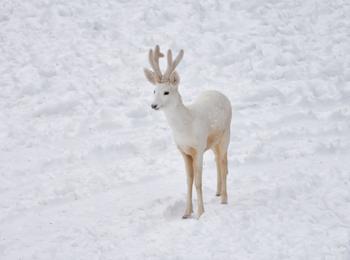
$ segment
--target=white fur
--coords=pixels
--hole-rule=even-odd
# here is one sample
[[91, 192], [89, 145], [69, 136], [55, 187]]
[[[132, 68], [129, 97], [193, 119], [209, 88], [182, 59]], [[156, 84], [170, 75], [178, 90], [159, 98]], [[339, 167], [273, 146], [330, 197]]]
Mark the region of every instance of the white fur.
[[184, 159], [187, 176], [187, 190], [186, 209], [183, 217], [186, 218], [190, 216], [192, 212], [192, 191], [193, 181], [195, 182], [198, 204], [197, 215], [198, 219], [204, 212], [202, 190], [202, 179], [203, 155], [206, 150], [212, 149], [215, 155], [217, 170], [217, 196], [221, 196], [221, 203], [227, 203], [226, 177], [228, 172], [227, 151], [230, 139], [230, 127], [232, 112], [231, 104], [227, 97], [217, 91], [207, 91], [202, 93], [192, 105], [185, 106], [178, 91], [178, 86], [181, 79], [175, 69], [181, 60], [184, 54], [182, 49], [173, 62], [171, 49], [167, 53], [167, 68], [165, 74], [162, 74], [159, 64], [159, 59], [164, 56], [157, 45], [154, 50], [149, 50], [149, 61], [153, 71], [144, 68], [144, 73], [149, 82], [156, 86], [154, 93], [154, 100], [152, 104], [152, 108], [158, 110], [163, 110], [173, 133], [176, 144]]
[[[227, 169], [227, 153], [230, 137], [230, 127], [232, 111], [230, 102], [227, 97], [217, 91], [207, 91], [202, 93], [192, 105], [185, 106], [178, 91], [178, 87], [168, 83], [156, 84], [154, 100], [152, 104], [155, 109], [161, 109], [165, 114], [168, 122], [172, 130], [175, 141], [184, 158], [187, 171], [188, 189], [186, 210], [184, 215], [184, 219], [190, 216], [192, 211], [192, 186], [194, 178], [197, 193], [198, 205], [197, 217], [199, 217], [204, 212], [202, 192], [202, 173], [203, 155], [206, 150], [211, 149], [214, 151], [216, 158], [218, 175], [217, 196], [221, 195], [221, 199], [222, 203], [227, 203], [226, 181]], [[164, 95], [165, 92], [169, 92], [169, 95]]]

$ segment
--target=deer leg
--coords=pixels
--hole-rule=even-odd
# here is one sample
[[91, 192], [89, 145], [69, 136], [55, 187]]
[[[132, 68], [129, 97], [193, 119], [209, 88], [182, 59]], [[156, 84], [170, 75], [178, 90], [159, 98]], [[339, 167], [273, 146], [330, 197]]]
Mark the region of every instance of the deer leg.
[[230, 136], [230, 131], [227, 131], [224, 135], [220, 143], [217, 147], [219, 158], [221, 178], [221, 203], [223, 204], [227, 204], [227, 182], [228, 166], [227, 153], [229, 144]]
[[193, 158], [194, 179], [195, 183], [196, 190], [197, 196], [197, 218], [199, 218], [204, 212], [203, 200], [202, 189], [202, 178], [203, 158], [203, 153], [197, 153]]
[[193, 170], [193, 160], [191, 156], [183, 153], [181, 152], [184, 159], [187, 177], [187, 188], [186, 205], [186, 209], [184, 214], [182, 218], [185, 218], [183, 219], [190, 217], [191, 213], [193, 212], [192, 203], [192, 191], [194, 175]]
[[216, 196], [220, 196], [221, 194], [221, 171], [220, 160], [220, 156], [219, 152], [218, 147], [216, 147], [213, 149], [215, 156], [216, 165], [217, 173], [217, 183]]
[[227, 181], [228, 165], [227, 156], [227, 152], [225, 152], [221, 157], [220, 161], [221, 175], [221, 203], [223, 204], [227, 204]]

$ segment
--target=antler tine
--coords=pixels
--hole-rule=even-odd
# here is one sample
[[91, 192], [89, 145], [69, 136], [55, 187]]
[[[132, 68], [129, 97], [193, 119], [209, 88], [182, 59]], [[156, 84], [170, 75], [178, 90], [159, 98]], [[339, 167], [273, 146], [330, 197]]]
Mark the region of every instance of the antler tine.
[[179, 53], [176, 58], [174, 62], [172, 60], [172, 54], [171, 50], [168, 50], [167, 56], [168, 66], [165, 73], [163, 77], [165, 80], [169, 79], [170, 76], [172, 72], [174, 72], [177, 66], [183, 57], [184, 53], [184, 52], [182, 49]]
[[173, 64], [174, 68], [174, 71], [175, 69], [179, 63], [182, 59], [184, 54], [184, 51], [182, 50], [181, 49], [175, 60]]
[[157, 66], [155, 65], [154, 54], [152, 49], [150, 49], [149, 52], [149, 62], [153, 70], [157, 75], [160, 79], [161, 77], [161, 75], [157, 69]]
[[164, 57], [164, 54], [160, 52], [160, 48], [159, 45], [156, 45], [155, 50], [155, 54], [156, 52], [159, 57]]
[[157, 45], [154, 51], [154, 53], [152, 49], [149, 50], [149, 54], [148, 59], [149, 57], [149, 62], [153, 70], [157, 76], [159, 82], [162, 77], [162, 74], [160, 70], [159, 63], [159, 56], [160, 58], [162, 54], [160, 53], [159, 48]]
[[168, 48], [167, 55], [167, 68], [165, 73], [164, 74], [164, 80], [167, 80], [168, 79], [170, 75], [173, 70], [172, 54], [172, 51], [169, 49]]
[[169, 49], [167, 53], [167, 69], [165, 74], [169, 74], [170, 75], [173, 65], [172, 56], [172, 51]]
[[153, 57], [153, 51], [151, 48], [149, 51], [149, 57], [148, 55], [149, 61], [149, 62], [153, 70], [155, 71]]
[[159, 64], [159, 58], [164, 57], [164, 56], [160, 51], [160, 49], [158, 45], [157, 45], [154, 50], [154, 53], [152, 49], [149, 52], [149, 61], [154, 71], [159, 79], [159, 81], [162, 77], [162, 75]]

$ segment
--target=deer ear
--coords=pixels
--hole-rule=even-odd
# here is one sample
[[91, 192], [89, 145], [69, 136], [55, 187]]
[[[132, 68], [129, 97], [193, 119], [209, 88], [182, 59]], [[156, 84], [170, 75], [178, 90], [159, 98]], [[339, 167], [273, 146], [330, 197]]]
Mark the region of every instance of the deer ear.
[[173, 72], [172, 72], [169, 78], [169, 80], [170, 84], [174, 86], [178, 86], [180, 82], [180, 78], [177, 72], [175, 71]]
[[156, 74], [156, 73], [153, 72], [148, 69], [145, 68], [144, 71], [144, 73], [148, 81], [154, 85], [158, 82], [158, 78]]

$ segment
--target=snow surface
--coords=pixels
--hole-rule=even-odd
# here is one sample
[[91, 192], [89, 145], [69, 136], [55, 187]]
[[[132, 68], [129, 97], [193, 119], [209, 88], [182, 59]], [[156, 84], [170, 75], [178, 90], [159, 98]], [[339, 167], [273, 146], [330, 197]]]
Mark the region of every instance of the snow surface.
[[[26, 0], [0, 1], [0, 259], [245, 259], [350, 259], [350, 1], [307, 0], [281, 1], [274, 0], [196, 1]], [[181, 220], [185, 205], [186, 181], [182, 159], [176, 148], [163, 114], [150, 109], [153, 89], [143, 76], [143, 67], [148, 67], [147, 50], [158, 43], [162, 48], [185, 49], [185, 57], [178, 70], [182, 80], [180, 89], [186, 103], [190, 102], [202, 91], [208, 89], [220, 90], [230, 98], [234, 110], [229, 154], [228, 205], [221, 205], [215, 196], [216, 176], [213, 155], [206, 153], [203, 178], [204, 186], [205, 214], [199, 219]]]

